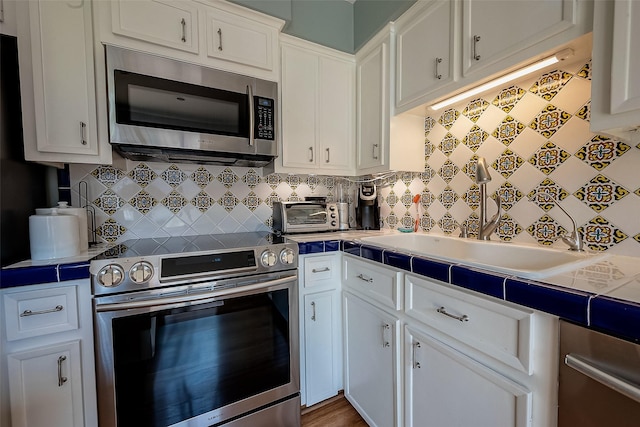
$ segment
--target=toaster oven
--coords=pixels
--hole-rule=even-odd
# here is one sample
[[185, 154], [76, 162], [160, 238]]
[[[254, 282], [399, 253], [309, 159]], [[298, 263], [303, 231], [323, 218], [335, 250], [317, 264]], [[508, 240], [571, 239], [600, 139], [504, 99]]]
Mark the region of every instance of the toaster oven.
[[291, 201], [287, 202], [273, 202], [273, 231], [279, 234], [305, 233], [316, 232], [334, 231], [339, 229], [339, 221], [336, 203], [331, 203], [323, 201]]

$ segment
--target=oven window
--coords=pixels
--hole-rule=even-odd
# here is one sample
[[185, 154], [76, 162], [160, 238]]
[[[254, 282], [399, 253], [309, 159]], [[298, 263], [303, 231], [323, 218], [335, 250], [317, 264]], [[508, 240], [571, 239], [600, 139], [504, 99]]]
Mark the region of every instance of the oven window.
[[248, 96], [244, 94], [132, 73], [114, 70], [116, 122], [123, 124], [234, 136], [248, 137]]
[[293, 205], [287, 206], [287, 220], [289, 224], [294, 225], [317, 224], [325, 224], [327, 221], [327, 214], [325, 205], [321, 204], [308, 204], [303, 205]]
[[288, 289], [250, 296], [234, 298], [214, 303], [113, 319], [113, 328], [116, 407], [118, 426], [167, 426], [216, 409], [290, 382], [290, 362], [289, 311]]

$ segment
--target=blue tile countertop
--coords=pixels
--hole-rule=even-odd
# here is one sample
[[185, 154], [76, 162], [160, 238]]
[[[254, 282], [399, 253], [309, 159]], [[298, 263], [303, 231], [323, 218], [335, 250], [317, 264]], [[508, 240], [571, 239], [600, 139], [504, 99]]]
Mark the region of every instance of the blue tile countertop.
[[[609, 256], [589, 266], [565, 273], [537, 280], [524, 279], [418, 255], [366, 244], [359, 240], [363, 235], [350, 236], [345, 232], [337, 239], [325, 240], [329, 235], [317, 235], [292, 238], [299, 243], [300, 254], [340, 251], [410, 272], [538, 310], [636, 342], [640, 342], [640, 259], [633, 257]], [[339, 249], [335, 248], [339, 240]]]
[[20, 262], [4, 268], [0, 270], [0, 289], [12, 287], [65, 281], [72, 280], [89, 278], [89, 260], [102, 252], [107, 248], [103, 245], [93, 247], [79, 255], [74, 257], [51, 260], [34, 261], [30, 260]]
[[[367, 236], [382, 234], [384, 232], [343, 232], [327, 234], [301, 235], [291, 238], [298, 243], [300, 255], [340, 251], [447, 283], [535, 309], [636, 342], [640, 342], [640, 259], [632, 257], [611, 256], [584, 268], [539, 280], [529, 280], [425, 257], [377, 246], [364, 244], [357, 239]], [[89, 260], [106, 248], [93, 248], [79, 257], [48, 261], [25, 261], [0, 270], [0, 288], [89, 278]]]

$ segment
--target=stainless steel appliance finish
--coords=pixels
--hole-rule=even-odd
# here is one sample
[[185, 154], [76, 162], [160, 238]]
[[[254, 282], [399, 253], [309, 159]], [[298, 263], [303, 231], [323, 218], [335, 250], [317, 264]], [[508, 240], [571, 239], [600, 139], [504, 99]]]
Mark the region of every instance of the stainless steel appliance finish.
[[330, 203], [323, 201], [292, 201], [288, 202], [273, 202], [273, 229], [275, 233], [282, 234], [301, 233], [334, 231], [340, 229], [337, 206], [336, 203]]
[[125, 157], [137, 160], [175, 161], [240, 166], [261, 167], [270, 163], [277, 155], [277, 83], [191, 64], [111, 46], [106, 46], [107, 80], [110, 141], [114, 148]]
[[90, 269], [94, 301], [99, 419], [101, 426], [251, 426], [274, 425], [296, 427], [300, 425], [297, 283], [297, 245], [279, 237], [263, 233], [237, 233], [231, 234], [133, 240], [120, 245], [91, 261]]
[[640, 418], [640, 344], [630, 342], [563, 321], [560, 321], [560, 350], [558, 427], [625, 427], [638, 426]]

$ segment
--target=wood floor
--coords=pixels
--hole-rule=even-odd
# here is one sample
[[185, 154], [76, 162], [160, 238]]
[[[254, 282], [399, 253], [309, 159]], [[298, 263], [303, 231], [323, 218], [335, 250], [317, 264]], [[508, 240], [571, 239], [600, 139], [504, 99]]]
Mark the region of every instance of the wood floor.
[[367, 427], [366, 423], [357, 412], [350, 404], [342, 394], [332, 399], [327, 402], [303, 410], [302, 415], [302, 427]]

